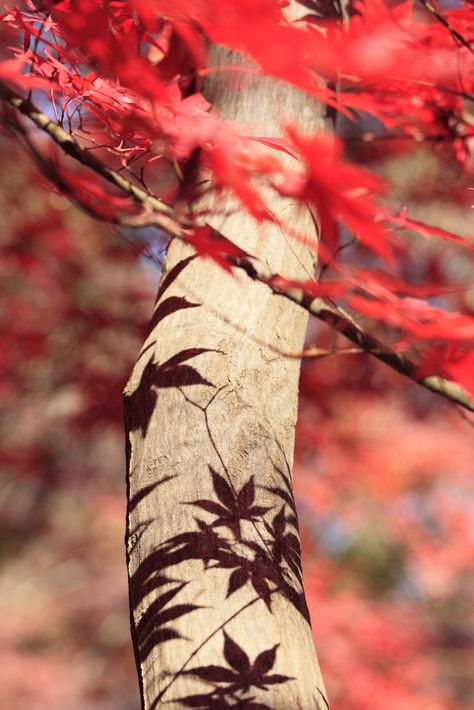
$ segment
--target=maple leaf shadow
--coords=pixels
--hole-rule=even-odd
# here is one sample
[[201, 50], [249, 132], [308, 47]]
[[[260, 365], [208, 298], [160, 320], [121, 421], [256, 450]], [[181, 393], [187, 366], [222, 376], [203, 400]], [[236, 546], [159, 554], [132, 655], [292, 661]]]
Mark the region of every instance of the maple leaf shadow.
[[144, 368], [138, 385], [132, 394], [124, 394], [124, 407], [127, 430], [131, 432], [140, 430], [142, 438], [146, 436], [150, 421], [158, 401], [158, 390], [165, 388], [179, 388], [194, 385], [204, 385], [214, 387], [212, 383], [202, 376], [196, 368], [186, 362], [206, 352], [220, 352], [207, 348], [188, 348], [177, 353], [161, 364], [150, 362]]
[[224, 639], [223, 656], [227, 665], [213, 665], [200, 666], [187, 670], [183, 670], [183, 674], [194, 677], [212, 686], [210, 692], [190, 695], [178, 699], [185, 707], [204, 708], [249, 708], [255, 710], [271, 710], [273, 706], [257, 701], [253, 693], [252, 688], [266, 692], [273, 686], [283, 684], [295, 679], [285, 675], [270, 672], [275, 664], [278, 644], [258, 654], [253, 663], [241, 646], [234, 641], [227, 633], [223, 630]]
[[[192, 385], [203, 385], [214, 386], [193, 366], [186, 362], [202, 353], [218, 351], [206, 348], [187, 348], [177, 353], [162, 363], [148, 362], [142, 372], [138, 385], [132, 394], [124, 394], [124, 409], [126, 426], [128, 431], [140, 431], [143, 438], [146, 435], [150, 421], [158, 400], [158, 392], [159, 388], [184, 387]], [[183, 309], [196, 308], [203, 304], [189, 302], [184, 296], [171, 296], [162, 300], [165, 293], [185, 268], [195, 259], [197, 255], [192, 255], [176, 263], [164, 277], [157, 295], [155, 309], [149, 324], [149, 334], [166, 318]], [[138, 361], [155, 345], [157, 341], [151, 341], [139, 356]]]
[[[271, 611], [271, 596], [276, 592], [283, 594], [309, 622], [309, 615], [304, 595], [301, 567], [301, 555], [295, 504], [288, 482], [286, 489], [262, 487], [274, 496], [274, 506], [260, 506], [255, 503], [256, 490], [254, 476], [250, 476], [239, 491], [234, 490], [226, 479], [209, 466], [217, 500], [200, 499], [186, 503], [204, 510], [215, 518], [209, 525], [211, 529], [227, 528], [232, 534], [234, 541], [221, 537], [214, 553], [214, 567], [233, 570], [229, 577], [227, 595], [229, 597], [248, 582]], [[245, 553], [235, 551], [234, 540]], [[252, 524], [254, 534], [250, 536], [248, 523]], [[243, 525], [247, 520], [246, 534], [242, 535]]]
[[[291, 490], [283, 474], [281, 487], [268, 488], [264, 505], [259, 504], [255, 475], [250, 475], [236, 490], [229, 472], [224, 465], [222, 474], [208, 466], [211, 492], [208, 497], [182, 502], [195, 510], [194, 527], [171, 537], [155, 547], [140, 563], [130, 579], [130, 595], [133, 643], [139, 668], [158, 645], [184, 639], [182, 618], [204, 607], [189, 602], [189, 594], [183, 593], [191, 582], [188, 571], [185, 580], [180, 579], [179, 567], [183, 562], [200, 561], [206, 570], [221, 570], [227, 599], [245, 585], [250, 587], [272, 613], [272, 595], [281, 594], [309, 621], [301, 580], [301, 565], [296, 516]], [[270, 707], [255, 701], [251, 688], [265, 689], [274, 684], [288, 682], [290, 678], [269, 673], [275, 661], [277, 645], [260, 654], [252, 665], [243, 650], [225, 632], [224, 657], [230, 667], [214, 666], [198, 672], [215, 685], [209, 694], [184, 698], [182, 703], [189, 707], [248, 707], [257, 710]], [[183, 388], [199, 385], [215, 388], [190, 361], [208, 352], [221, 352], [207, 348], [185, 348], [163, 362], [149, 361], [143, 369], [136, 389], [125, 397], [125, 417], [128, 430], [146, 435], [162, 389], [176, 388], [186, 397]], [[163, 320], [180, 310], [199, 307], [182, 296], [161, 297], [195, 256], [180, 261], [164, 276], [150, 326], [151, 333]], [[134, 530], [126, 530], [129, 557], [155, 520], [155, 513], [137, 522]], [[140, 488], [129, 500], [129, 514], [160, 486], [176, 478], [174, 473]], [[128, 441], [127, 456], [130, 465], [131, 445]], [[154, 346], [151, 341], [140, 357]]]
[[146, 659], [153, 649], [158, 645], [174, 639], [186, 638], [172, 626], [168, 626], [169, 622], [179, 619], [197, 609], [202, 608], [198, 605], [187, 603], [169, 605], [186, 585], [186, 582], [177, 582], [161, 575], [154, 579], [153, 585], [155, 590], [164, 585], [173, 584], [172, 588], [158, 595], [145, 611], [136, 625], [135, 631], [138, 644], [139, 656], [142, 661]]
[[169, 475], [164, 477], [158, 481], [143, 487], [136, 492], [130, 500], [128, 506], [128, 513], [132, 512], [138, 505], [141, 501], [154, 491], [160, 486], [177, 477], [177, 475]]
[[[227, 599], [245, 585], [249, 585], [271, 613], [274, 594], [283, 595], [310, 623], [303, 590], [299, 539], [297, 533], [293, 499], [288, 490], [267, 488], [274, 498], [274, 505], [260, 506], [256, 500], [257, 491], [253, 474], [237, 490], [225, 477], [209, 466], [213, 495], [182, 503], [201, 511], [194, 516], [195, 529], [174, 535], [156, 547], [140, 564], [131, 579], [131, 603], [134, 616], [138, 615], [147, 596], [159, 593], [140, 616], [135, 629], [136, 648], [139, 660], [144, 661], [156, 645], [184, 637], [169, 623], [178, 621], [181, 617], [203, 607], [185, 602], [167, 606], [192, 580], [181, 581], [175, 578], [177, 566], [184, 562], [201, 561], [205, 570], [227, 572]], [[167, 477], [157, 484], [150, 484], [135, 495], [130, 504], [136, 504], [159, 485], [175, 477]], [[142, 521], [133, 533], [140, 537], [152, 521]], [[227, 641], [226, 654], [237, 653], [231, 643]], [[130, 545], [136, 544], [132, 534], [129, 540]], [[160, 591], [164, 585], [172, 585], [164, 592]], [[172, 579], [166, 573], [174, 568]], [[245, 689], [236, 686], [235, 691]]]

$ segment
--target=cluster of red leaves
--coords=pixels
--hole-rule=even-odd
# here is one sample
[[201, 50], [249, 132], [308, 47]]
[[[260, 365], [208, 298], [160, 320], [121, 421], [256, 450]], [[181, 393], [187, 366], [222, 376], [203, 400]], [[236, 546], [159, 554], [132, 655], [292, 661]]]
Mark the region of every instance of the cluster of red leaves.
[[[426, 303], [429, 285], [406, 283], [400, 263], [405, 252], [400, 231], [408, 230], [469, 245], [460, 237], [407, 217], [405, 212], [381, 202], [388, 186], [368, 171], [344, 159], [342, 144], [328, 135], [300, 136], [297, 126], [286, 127], [286, 138], [257, 142], [222, 120], [199, 93], [201, 78], [214, 68], [206, 67], [208, 43], [216, 42], [249, 57], [253, 66], [231, 68], [271, 76], [299, 87], [353, 120], [361, 113], [377, 119], [383, 129], [416, 144], [423, 140], [447, 146], [468, 176], [472, 173], [470, 150], [474, 135], [468, 104], [474, 93], [474, 54], [469, 44], [474, 36], [474, 13], [469, 5], [447, 12], [445, 24], [409, 0], [396, 4], [383, 0], [354, 1], [348, 23], [303, 12], [291, 22], [285, 14], [287, 3], [276, 0], [117, 0], [63, 0], [53, 2], [11, 2], [2, 19], [12, 52], [0, 65], [0, 77], [22, 90], [31, 90], [43, 107], [50, 100], [49, 113], [100, 159], [166, 199], [172, 199], [180, 181], [169, 179], [169, 166], [180, 176], [198, 153], [201, 166], [212, 175], [214, 191], [230, 191], [257, 221], [276, 220], [262, 197], [276, 191], [313, 207], [321, 226], [320, 261], [332, 267], [341, 285], [340, 303], [389, 327], [391, 342], [403, 348], [414, 344], [423, 372], [453, 376], [466, 387], [472, 386], [453, 343], [465, 350], [473, 342], [473, 326], [467, 315], [446, 314]], [[93, 182], [66, 179], [70, 192], [88, 207], [101, 203], [97, 216], [112, 222], [130, 206]], [[205, 226], [206, 215], [200, 214], [195, 230], [186, 232], [195, 249], [226, 268], [226, 256], [233, 256], [234, 247]], [[354, 235], [378, 261], [369, 278], [338, 259], [342, 229]], [[297, 158], [291, 170], [279, 157], [282, 151]], [[392, 273], [382, 275], [381, 262], [386, 262]], [[391, 293], [389, 279], [397, 280], [396, 294]], [[337, 81], [338, 94], [330, 87]]]

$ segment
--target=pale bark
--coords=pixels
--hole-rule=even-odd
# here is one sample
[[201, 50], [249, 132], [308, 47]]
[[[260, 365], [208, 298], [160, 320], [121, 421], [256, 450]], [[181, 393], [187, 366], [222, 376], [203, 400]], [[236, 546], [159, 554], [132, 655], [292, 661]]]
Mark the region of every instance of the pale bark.
[[[215, 708], [236, 707], [310, 710], [327, 706], [310, 628], [300, 571], [299, 542], [291, 479], [300, 362], [280, 357], [263, 343], [294, 352], [302, 348], [307, 316], [303, 310], [241, 273], [233, 277], [211, 262], [194, 257], [190, 248], [176, 239], [169, 246], [150, 333], [125, 391], [125, 411], [128, 434], [129, 504], [127, 542], [133, 634], [144, 709], [158, 706]], [[254, 135], [279, 135], [281, 122], [296, 121], [301, 130], [313, 130], [323, 125], [322, 109], [310, 98], [279, 82], [227, 73], [214, 77], [206, 92], [226, 118], [242, 121]], [[275, 227], [259, 225], [241, 212], [208, 221], [237, 244], [266, 261], [272, 270], [296, 278], [306, 278], [314, 272], [313, 254]], [[294, 229], [314, 233], [312, 218], [285, 201], [272, 202], [271, 209], [290, 218]], [[228, 64], [232, 57], [224, 56], [217, 60]]]

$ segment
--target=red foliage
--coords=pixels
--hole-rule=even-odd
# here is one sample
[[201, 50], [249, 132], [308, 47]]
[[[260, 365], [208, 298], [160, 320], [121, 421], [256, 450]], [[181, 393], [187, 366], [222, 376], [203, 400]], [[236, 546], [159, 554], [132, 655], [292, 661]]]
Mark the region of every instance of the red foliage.
[[[284, 0], [77, 0], [9, 2], [2, 18], [0, 81], [27, 97], [108, 168], [147, 192], [171, 203], [185, 174], [202, 170], [218, 200], [230, 194], [258, 222], [276, 220], [266, 202], [269, 195], [284, 195], [313, 207], [321, 226], [320, 279], [297, 282], [282, 274], [272, 280], [275, 288], [300, 288], [310, 296], [331, 298], [398, 350], [409, 353], [419, 367], [416, 376], [439, 375], [455, 381], [474, 395], [472, 343], [474, 339], [473, 299], [468, 287], [473, 225], [462, 205], [469, 204], [473, 170], [474, 12], [471, 2], [443, 12], [444, 20], [420, 3], [367, 0], [353, 2], [347, 22], [310, 13], [331, 3], [305, 1], [300, 20], [288, 21]], [[0, 392], [7, 409], [7, 444], [0, 458], [9, 482], [23, 477], [19, 504], [11, 504], [8, 482], [3, 528], [30, 543], [38, 533], [51, 556], [45, 558], [21, 542], [16, 581], [33, 569], [39, 579], [74, 555], [82, 560], [77, 584], [57, 613], [54, 594], [28, 616], [28, 629], [8, 620], [4, 675], [8, 707], [18, 690], [14, 664], [27, 661], [20, 704], [55, 708], [69, 703], [69, 675], [62, 664], [79, 658], [72, 709], [99, 703], [105, 687], [104, 707], [130, 708], [134, 702], [106, 677], [120, 677], [128, 642], [103, 641], [109, 597], [84, 610], [81, 599], [118, 590], [113, 609], [125, 614], [125, 586], [112, 566], [105, 570], [91, 552], [103, 538], [92, 522], [121, 520], [122, 512], [99, 472], [105, 457], [96, 437], [97, 424], [114, 434], [120, 423], [119, 395], [145, 323], [143, 275], [133, 270], [133, 249], [108, 241], [55, 194], [42, 203], [36, 177], [25, 177], [17, 154], [8, 163], [1, 265], [7, 296], [0, 316], [7, 339], [0, 353]], [[336, 710], [457, 709], [471, 691], [442, 668], [445, 651], [472, 650], [472, 631], [459, 630], [472, 613], [466, 581], [472, 543], [472, 491], [464, 478], [473, 456], [451, 410], [439, 409], [357, 356], [304, 368], [299, 473], [307, 553], [318, 554], [318, 562], [306, 577], [323, 664]], [[201, 94], [202, 79], [213, 70], [269, 75], [298, 87], [338, 111], [345, 139], [324, 134], [302, 135], [297, 126], [282, 125], [280, 137], [255, 136], [223, 120]], [[58, 189], [111, 226], [137, 211], [130, 199], [91, 171], [51, 152], [47, 138], [37, 130], [29, 134], [44, 165], [49, 165]], [[194, 214], [180, 206], [185, 237], [198, 253], [232, 272], [229, 260], [246, 254], [206, 224], [207, 214]], [[207, 67], [207, 48], [212, 41], [244, 54], [243, 66]], [[78, 544], [72, 521], [56, 509], [54, 486], [62, 503], [71, 506], [91, 527], [90, 537]], [[95, 676], [80, 664], [92, 644], [102, 664]], [[437, 179], [424, 180], [422, 165], [435, 160]], [[352, 137], [361, 143], [370, 164], [359, 165]], [[289, 235], [313, 244], [313, 236], [295, 234], [284, 223]], [[60, 629], [55, 636], [49, 627], [58, 612]], [[425, 223], [419, 203], [429, 207]], [[54, 692], [45, 690], [54, 677]]]
[[[236, 3], [230, 0], [170, 0], [104, 2], [100, 0], [64, 0], [40, 5], [10, 3], [2, 23], [11, 36], [10, 51], [0, 66], [0, 76], [21, 90], [33, 88], [37, 101], [53, 97], [52, 111], [73, 135], [109, 166], [119, 168], [132, 182], [140, 178], [162, 197], [170, 196], [169, 166], [181, 174], [200, 152], [201, 165], [213, 175], [215, 191], [231, 191], [256, 220], [274, 220], [263, 196], [273, 190], [314, 206], [323, 232], [318, 256], [336, 271], [344, 288], [339, 301], [364, 316], [372, 316], [391, 330], [391, 341], [405, 346], [410, 341], [425, 372], [429, 363], [433, 374], [447, 372], [429, 353], [422, 341], [436, 339], [440, 348], [449, 348], [449, 342], [472, 343], [472, 330], [466, 318], [431, 310], [421, 299], [430, 292], [430, 283], [401, 285], [398, 291], [420, 299], [419, 303], [391, 297], [387, 289], [365, 298], [364, 284], [348, 276], [347, 263], [341, 264], [339, 248], [341, 225], [372, 253], [389, 264], [393, 277], [402, 282], [405, 250], [400, 230], [411, 230], [466, 245], [467, 239], [394, 210], [379, 200], [389, 187], [371, 172], [344, 159], [342, 143], [326, 135], [300, 136], [297, 127], [286, 128], [288, 139], [250, 138], [222, 120], [199, 93], [200, 77], [213, 69], [205, 66], [208, 41], [217, 42], [250, 57], [253, 67], [230, 67], [237, 71], [267, 74], [295, 84], [354, 120], [359, 112], [375, 117], [396, 136], [412, 141], [412, 151], [423, 140], [444, 146], [470, 176], [473, 131], [466, 102], [473, 92], [474, 54], [469, 47], [474, 28], [471, 6], [449, 11], [443, 23], [408, 0], [397, 4], [376, 0], [353, 3], [349, 24], [303, 12], [300, 21], [287, 21], [284, 2], [269, 0]], [[100, 218], [111, 221], [119, 217], [122, 204], [95, 181], [75, 174], [64, 187]], [[234, 248], [223, 240], [220, 247], [204, 250], [226, 268], [225, 258]], [[300, 160], [300, 168], [286, 168], [278, 156], [283, 150]], [[191, 241], [207, 232], [202, 213], [189, 233]], [[459, 364], [449, 374], [466, 380]], [[337, 95], [323, 80], [338, 81]], [[425, 325], [436, 316], [436, 329]]]

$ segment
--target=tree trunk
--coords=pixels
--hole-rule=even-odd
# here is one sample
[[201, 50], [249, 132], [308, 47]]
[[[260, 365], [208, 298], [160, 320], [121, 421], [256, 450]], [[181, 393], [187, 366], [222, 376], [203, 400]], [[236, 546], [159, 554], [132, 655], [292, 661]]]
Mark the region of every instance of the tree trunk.
[[[303, 310], [241, 274], [231, 276], [211, 262], [195, 257], [190, 247], [175, 239], [169, 246], [149, 335], [125, 391], [129, 499], [127, 535], [132, 631], [144, 707], [257, 708], [310, 710], [327, 706], [312, 637], [302, 583], [299, 537], [291, 481], [300, 361], [283, 358], [265, 344], [281, 350], [299, 351], [303, 345], [307, 317]], [[226, 118], [246, 123], [253, 135], [278, 135], [281, 122], [296, 121], [302, 131], [323, 127], [323, 110], [308, 97], [281, 82], [228, 72], [215, 75], [206, 88], [208, 96]], [[258, 225], [241, 211], [208, 221], [245, 250], [265, 260], [271, 269], [292, 278], [306, 278], [314, 272], [314, 255], [274, 226]], [[272, 203], [272, 210], [291, 218], [292, 227], [310, 234], [314, 229], [311, 218], [284, 200]], [[226, 64], [234, 60], [226, 51], [214, 48], [214, 62]]]

